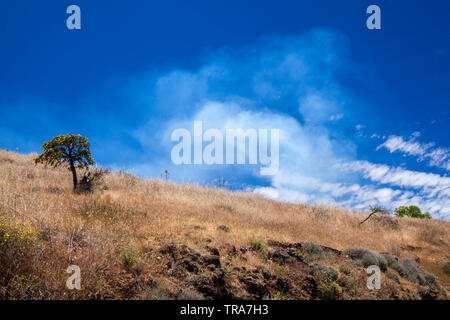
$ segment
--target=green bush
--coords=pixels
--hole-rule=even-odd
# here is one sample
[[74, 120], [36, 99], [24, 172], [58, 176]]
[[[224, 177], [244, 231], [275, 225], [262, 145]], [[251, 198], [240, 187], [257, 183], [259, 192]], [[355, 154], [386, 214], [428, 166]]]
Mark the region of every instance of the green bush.
[[264, 248], [264, 244], [262, 240], [258, 239], [252, 239], [250, 242], [253, 249], [260, 251], [261, 250]]
[[284, 272], [285, 270], [285, 266], [281, 265], [277, 263], [276, 262], [274, 266], [275, 270], [276, 270], [280, 272]]
[[407, 207], [405, 206], [401, 206], [395, 209], [394, 211], [395, 216], [400, 217], [408, 216], [408, 217], [425, 219], [424, 218], [428, 219], [432, 218], [428, 212], [424, 213], [422, 213], [419, 207], [412, 205], [411, 205]]
[[319, 288], [319, 295], [321, 299], [331, 300], [335, 300], [340, 298], [342, 295], [342, 288], [334, 281], [335, 282], [323, 283], [321, 284]]
[[137, 256], [135, 252], [130, 248], [128, 248], [122, 252], [122, 261], [124, 266], [128, 268], [132, 267], [137, 261]]

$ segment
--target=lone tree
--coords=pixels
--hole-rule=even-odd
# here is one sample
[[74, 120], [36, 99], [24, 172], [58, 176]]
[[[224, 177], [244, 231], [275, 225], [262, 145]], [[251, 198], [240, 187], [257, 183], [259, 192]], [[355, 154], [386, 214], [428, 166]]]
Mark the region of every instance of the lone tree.
[[87, 138], [80, 135], [68, 134], [70, 135], [59, 135], [42, 145], [43, 153], [34, 159], [35, 164], [44, 163], [56, 167], [63, 165], [67, 165], [73, 176], [73, 191], [76, 191], [78, 183], [76, 168], [86, 168], [90, 165], [95, 164], [90, 149], [90, 145]]

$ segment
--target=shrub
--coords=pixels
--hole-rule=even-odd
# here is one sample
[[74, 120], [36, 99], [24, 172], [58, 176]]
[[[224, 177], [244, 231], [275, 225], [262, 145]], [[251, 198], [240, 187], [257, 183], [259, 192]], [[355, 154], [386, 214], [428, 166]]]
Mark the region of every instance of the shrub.
[[356, 283], [355, 279], [353, 277], [347, 276], [345, 276], [341, 278], [340, 283], [343, 287], [350, 289], [353, 289]]
[[371, 251], [368, 250], [368, 249], [356, 247], [357, 248], [351, 248], [344, 250], [344, 254], [348, 255], [352, 259], [357, 260], [361, 260], [366, 253]]
[[371, 252], [366, 252], [363, 256], [361, 260], [362, 263], [364, 267], [368, 267], [372, 265], [378, 265], [378, 260], [376, 256], [376, 255]]
[[334, 281], [335, 282], [323, 283], [321, 284], [319, 288], [319, 295], [321, 299], [331, 300], [335, 300], [340, 298], [342, 295], [342, 288]]
[[35, 262], [39, 257], [40, 250], [38, 249], [40, 246], [37, 242], [37, 237], [38, 233], [31, 228], [31, 225], [17, 223], [13, 225], [7, 224], [4, 219], [0, 217], [0, 299], [27, 299], [32, 298], [34, 285], [37, 280]]
[[391, 279], [397, 282], [398, 283], [400, 283], [400, 279], [397, 274], [390, 270], [389, 269], [386, 273], [386, 276]]
[[398, 261], [398, 260], [392, 255], [388, 253], [382, 253], [381, 255], [385, 260], [388, 266], [391, 266], [399, 262]]
[[387, 268], [387, 264], [388, 264], [386, 260], [382, 255], [376, 254], [367, 249], [363, 248], [360, 248], [356, 247], [357, 248], [350, 248], [345, 250], [344, 253], [345, 254], [349, 255], [353, 260], [357, 260], [358, 261], [365, 267], [367, 267], [371, 265], [376, 265], [380, 267], [380, 270], [385, 271]]
[[424, 278], [426, 282], [436, 285], [438, 285], [436, 278], [434, 275], [426, 271], [423, 271]]
[[252, 239], [250, 242], [252, 248], [258, 251], [262, 250], [264, 248], [264, 244], [262, 240], [258, 239]]
[[378, 266], [379, 266], [381, 271], [386, 271], [387, 269], [387, 264], [388, 266], [387, 260], [382, 256], [384, 255], [376, 254], [376, 257], [378, 261]]
[[349, 266], [346, 264], [341, 264], [339, 268], [340, 272], [345, 273], [343, 274], [349, 275], [351, 271], [350, 270]]
[[330, 267], [324, 265], [316, 264], [313, 267], [313, 268], [320, 279], [326, 282], [331, 282], [336, 281], [339, 275], [337, 271]]
[[275, 270], [276, 270], [280, 272], [284, 272], [285, 270], [285, 266], [281, 265], [277, 263], [276, 262], [274, 266]]
[[304, 242], [302, 245], [302, 247], [303, 253], [308, 255], [313, 258], [319, 258], [323, 256], [323, 248], [319, 245], [313, 242]]
[[337, 271], [334, 269], [330, 267], [327, 267], [327, 271], [326, 275], [328, 280], [332, 282], [336, 281], [337, 280], [339, 275]]
[[405, 259], [405, 260], [402, 264], [404, 268], [406, 271], [406, 277], [409, 281], [420, 284], [421, 285], [425, 284], [425, 281], [420, 274], [418, 269], [409, 259]]
[[122, 253], [122, 261], [124, 266], [128, 268], [132, 267], [137, 261], [137, 256], [133, 249], [131, 248], [126, 248]]
[[395, 216], [400, 217], [408, 216], [408, 217], [425, 219], [424, 218], [428, 219], [432, 218], [428, 212], [424, 213], [421, 213], [421, 211], [419, 207], [412, 205], [411, 205], [407, 207], [405, 206], [401, 206], [397, 208], [394, 210], [395, 214]]
[[77, 193], [91, 193], [93, 192], [95, 187], [99, 186], [103, 181], [104, 176], [109, 173], [109, 170], [105, 169], [99, 169], [95, 168], [92, 172], [90, 171], [86, 172], [83, 177], [78, 184], [76, 190]]
[[407, 271], [403, 265], [401, 263], [397, 262], [390, 266], [393, 270], [397, 271], [399, 275], [403, 277], [407, 277]]

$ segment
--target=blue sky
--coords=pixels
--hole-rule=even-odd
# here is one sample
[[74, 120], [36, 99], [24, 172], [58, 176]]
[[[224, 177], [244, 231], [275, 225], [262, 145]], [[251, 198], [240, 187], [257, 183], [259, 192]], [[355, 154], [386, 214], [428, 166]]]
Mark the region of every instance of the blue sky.
[[[159, 177], [161, 172], [168, 168], [171, 181], [211, 184], [218, 178], [226, 178], [230, 189], [246, 190], [279, 200], [328, 203], [363, 210], [372, 205], [381, 205], [391, 209], [400, 205], [416, 204], [436, 217], [450, 220], [450, 153], [449, 149], [450, 91], [450, 34], [448, 1], [207, 1], [42, 1], [2, 0], [0, 4], [0, 146], [26, 153], [40, 151], [41, 143], [58, 134], [79, 133], [89, 138], [95, 159], [100, 165], [116, 169], [123, 168], [143, 177]], [[202, 120], [207, 127], [223, 129], [232, 124], [247, 128], [279, 128], [282, 132], [280, 138], [280, 170], [274, 177], [261, 176], [255, 166], [187, 165], [175, 166], [170, 159], [172, 129], [192, 126], [193, 120]], [[376, 3], [381, 9], [381, 30], [367, 30], [365, 8]], [[71, 3], [81, 7], [82, 30], [68, 30], [66, 9]]]

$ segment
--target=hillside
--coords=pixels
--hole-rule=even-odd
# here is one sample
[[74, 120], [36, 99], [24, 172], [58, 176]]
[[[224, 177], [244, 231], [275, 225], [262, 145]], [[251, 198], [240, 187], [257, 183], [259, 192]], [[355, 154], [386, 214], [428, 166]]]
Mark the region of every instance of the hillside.
[[[0, 286], [0, 299], [225, 299], [229, 298], [246, 299], [447, 299], [446, 291], [450, 290], [448, 263], [450, 259], [450, 222], [404, 218], [375, 218], [359, 224], [368, 215], [341, 209], [276, 202], [248, 193], [176, 184], [159, 180], [146, 180], [121, 172], [106, 173], [92, 194], [78, 195], [72, 193], [72, 182], [69, 170], [33, 165], [33, 156], [0, 151]], [[364, 264], [378, 264], [382, 270], [380, 290], [368, 290], [366, 286], [367, 275]], [[81, 290], [67, 290], [66, 285], [68, 265], [78, 265], [81, 269]]]

